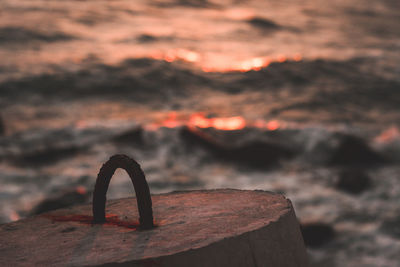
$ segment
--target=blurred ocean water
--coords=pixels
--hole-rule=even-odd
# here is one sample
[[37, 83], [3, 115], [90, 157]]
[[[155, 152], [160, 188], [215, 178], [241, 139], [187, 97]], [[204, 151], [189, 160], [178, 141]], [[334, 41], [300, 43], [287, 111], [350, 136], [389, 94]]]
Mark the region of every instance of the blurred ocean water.
[[[329, 2], [317, 0], [297, 1], [206, 1], [202, 0], [140, 1], [23, 1], [1, 0], [0, 5], [0, 135], [0, 222], [4, 223], [35, 214], [43, 209], [81, 203], [89, 201], [97, 173], [102, 163], [115, 153], [125, 153], [137, 159], [144, 168], [152, 193], [205, 188], [261, 189], [283, 193], [291, 199], [303, 228], [313, 266], [397, 266], [400, 261], [399, 203], [400, 193], [400, 104], [400, 6], [398, 1], [335, 0]], [[125, 172], [117, 171], [108, 194], [110, 199], [130, 196], [135, 193]]]

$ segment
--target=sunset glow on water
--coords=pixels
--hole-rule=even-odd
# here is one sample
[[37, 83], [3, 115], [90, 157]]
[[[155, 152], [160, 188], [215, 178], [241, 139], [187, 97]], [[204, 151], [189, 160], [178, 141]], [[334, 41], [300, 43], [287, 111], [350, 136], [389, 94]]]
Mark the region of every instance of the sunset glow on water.
[[206, 117], [204, 113], [195, 113], [189, 116], [179, 115], [176, 112], [172, 112], [167, 115], [165, 119], [157, 123], [151, 123], [145, 126], [146, 129], [151, 130], [156, 130], [161, 127], [171, 128], [175, 128], [183, 126], [191, 127], [206, 128], [213, 128], [217, 130], [230, 131], [236, 130], [240, 130], [246, 127], [262, 129], [272, 131], [276, 130], [280, 128], [285, 128], [287, 123], [281, 122], [277, 120], [257, 120], [253, 121], [251, 120], [247, 120], [241, 116], [227, 117]]
[[204, 62], [201, 55], [195, 52], [182, 49], [177, 49], [179, 50], [169, 52], [165, 54], [161, 53], [155, 53], [150, 55], [150, 57], [159, 60], [164, 60], [167, 62], [182, 61], [192, 63], [200, 68], [205, 72], [230, 72], [237, 71], [244, 72], [253, 70], [254, 71], [258, 71], [262, 69], [267, 67], [272, 63], [283, 63], [287, 61], [292, 61], [297, 62], [302, 60], [302, 56], [298, 53], [291, 56], [278, 55], [276, 58], [264, 57], [259, 57], [253, 58], [239, 62], [221, 62], [210, 60], [208, 62]]
[[[3, 59], [0, 66], [13, 67], [17, 68], [23, 73], [34, 73], [45, 70], [49, 71], [50, 65], [76, 65], [95, 60], [109, 64], [116, 64], [127, 59], [147, 57], [171, 62], [181, 60], [192, 63], [198, 68], [207, 72], [222, 71], [240, 71], [259, 70], [273, 62], [296, 61], [319, 58], [321, 57], [340, 60], [365, 54], [379, 55], [377, 51], [371, 48], [374, 41], [363, 36], [354, 37], [352, 28], [359, 17], [348, 15], [331, 23], [317, 19], [316, 13], [324, 14], [333, 20], [340, 9], [351, 9], [352, 4], [345, 1], [335, 1], [335, 8], [323, 5], [321, 0], [307, 1], [296, 1], [289, 3], [269, 1], [265, 2], [255, 1], [244, 4], [227, 1], [197, 2], [189, 4], [166, 1], [95, 1], [91, 3], [78, 3], [74, 1], [36, 1], [3, 1], [5, 10], [0, 22], [5, 28], [4, 35], [10, 36], [10, 40], [2, 41], [4, 47], [0, 49], [0, 55]], [[19, 23], [13, 19], [23, 12], [24, 21]], [[16, 47], [19, 53], [10, 53], [9, 47]], [[11, 35], [6, 32], [13, 29], [19, 34]], [[345, 46], [333, 46], [338, 42], [348, 44]], [[319, 38], [319, 31], [323, 31], [324, 38]]]
[[[291, 199], [300, 223], [316, 222], [334, 234], [309, 251], [311, 265], [320, 267], [397, 266], [400, 261], [398, 219], [400, 196], [400, 74], [400, 8], [398, 0], [367, 1], [363, 0], [244, 0], [97, 0], [87, 1], [65, 0], [2, 0], [0, 6], [0, 224], [35, 216], [39, 207], [55, 207], [88, 203], [100, 167], [112, 154], [127, 154], [139, 162], [144, 170], [152, 194], [186, 190], [225, 188], [258, 189], [281, 193]], [[108, 199], [134, 196], [131, 180], [122, 170], [117, 170], [107, 193]], [[107, 227], [121, 226], [121, 231], [133, 231], [137, 224], [111, 216]], [[52, 218], [59, 223], [68, 221], [92, 225], [90, 216]]]

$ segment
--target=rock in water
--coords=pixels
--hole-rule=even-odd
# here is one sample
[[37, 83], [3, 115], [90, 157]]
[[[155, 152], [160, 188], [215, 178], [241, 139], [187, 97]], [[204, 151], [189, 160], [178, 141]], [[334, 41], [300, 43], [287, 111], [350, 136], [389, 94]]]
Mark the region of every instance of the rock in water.
[[342, 138], [339, 145], [333, 154], [330, 160], [330, 164], [335, 165], [354, 165], [367, 167], [378, 164], [385, 163], [385, 159], [380, 155], [374, 151], [367, 145], [365, 141], [358, 137], [349, 135], [342, 136]]
[[0, 266], [37, 266], [116, 266], [206, 266], [257, 266], [304, 267], [308, 265], [306, 252], [297, 219], [290, 201], [281, 195], [263, 191], [218, 190], [204, 191], [176, 192], [152, 196], [153, 211], [156, 227], [149, 230], [138, 229], [136, 200], [132, 198], [107, 201], [106, 222], [102, 224], [92, 224], [92, 206], [83, 205], [47, 213], [12, 223], [0, 225]]
[[188, 144], [200, 146], [202, 147], [216, 156], [220, 159], [236, 164], [260, 169], [267, 169], [278, 164], [280, 160], [292, 157], [295, 153], [284, 146], [270, 142], [260, 141], [256, 140], [238, 144], [223, 142], [200, 130], [187, 128], [183, 128], [181, 132], [181, 136]]
[[348, 192], [348, 193], [357, 194], [362, 192], [371, 186], [371, 182], [370, 178], [366, 173], [361, 170], [357, 169], [348, 169], [350, 170], [345, 170], [340, 173], [338, 179], [336, 183], [336, 187], [341, 190]]

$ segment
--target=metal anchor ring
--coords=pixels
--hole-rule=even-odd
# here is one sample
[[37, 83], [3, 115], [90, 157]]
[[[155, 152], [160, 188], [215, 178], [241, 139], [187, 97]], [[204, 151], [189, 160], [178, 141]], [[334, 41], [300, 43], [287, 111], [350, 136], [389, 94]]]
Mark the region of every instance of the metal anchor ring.
[[93, 223], [103, 223], [106, 221], [105, 216], [106, 195], [112, 176], [117, 168], [121, 168], [125, 170], [131, 178], [136, 194], [139, 216], [140, 227], [143, 229], [150, 229], [154, 227], [153, 221], [152, 202], [148, 185], [143, 171], [138, 163], [131, 158], [125, 155], [118, 154], [113, 156], [106, 162], [102, 166], [98, 174], [93, 195], [93, 204], [92, 208], [93, 214]]

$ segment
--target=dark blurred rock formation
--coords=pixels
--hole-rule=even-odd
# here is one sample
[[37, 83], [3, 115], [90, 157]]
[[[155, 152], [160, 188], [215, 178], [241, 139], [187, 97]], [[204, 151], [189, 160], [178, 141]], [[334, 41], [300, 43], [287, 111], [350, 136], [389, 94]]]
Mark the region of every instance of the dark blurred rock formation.
[[240, 165], [263, 169], [272, 167], [274, 165], [278, 164], [280, 160], [294, 156], [294, 152], [287, 148], [279, 145], [279, 144], [256, 140], [240, 143], [224, 142], [200, 130], [189, 128], [187, 127], [182, 129], [181, 134], [182, 137], [189, 145], [202, 147], [219, 159]]
[[366, 173], [359, 169], [349, 169], [340, 172], [336, 183], [336, 187], [340, 190], [345, 191], [349, 193], [356, 194], [363, 192], [371, 186], [371, 179]]
[[387, 162], [383, 157], [369, 147], [367, 143], [359, 137], [348, 135], [344, 135], [341, 139], [339, 144], [329, 161], [330, 165], [354, 165], [368, 167], [380, 164]]

